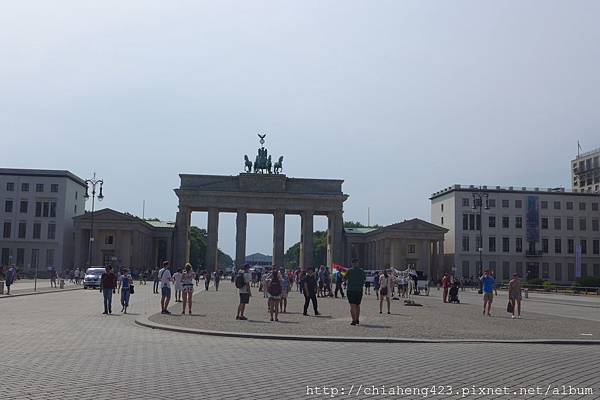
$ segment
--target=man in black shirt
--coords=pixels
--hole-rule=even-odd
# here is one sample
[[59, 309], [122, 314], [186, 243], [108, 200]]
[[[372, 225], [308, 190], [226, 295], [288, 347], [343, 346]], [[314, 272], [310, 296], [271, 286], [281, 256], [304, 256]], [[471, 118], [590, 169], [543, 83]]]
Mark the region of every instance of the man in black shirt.
[[313, 268], [309, 268], [303, 284], [304, 285], [303, 290], [305, 298], [304, 309], [303, 315], [308, 315], [307, 313], [310, 301], [312, 301], [315, 316], [320, 315], [317, 308], [317, 300], [316, 296], [317, 290], [317, 282]]

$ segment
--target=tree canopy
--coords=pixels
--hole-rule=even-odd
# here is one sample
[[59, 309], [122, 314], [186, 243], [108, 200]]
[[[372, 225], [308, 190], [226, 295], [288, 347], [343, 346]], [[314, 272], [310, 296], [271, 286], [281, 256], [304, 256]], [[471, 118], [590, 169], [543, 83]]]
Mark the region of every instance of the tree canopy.
[[[190, 233], [190, 262], [194, 268], [204, 267], [206, 263], [207, 242], [208, 238], [206, 229], [201, 229], [192, 225]], [[229, 255], [218, 249], [218, 265], [221, 268], [233, 266], [233, 260]]]

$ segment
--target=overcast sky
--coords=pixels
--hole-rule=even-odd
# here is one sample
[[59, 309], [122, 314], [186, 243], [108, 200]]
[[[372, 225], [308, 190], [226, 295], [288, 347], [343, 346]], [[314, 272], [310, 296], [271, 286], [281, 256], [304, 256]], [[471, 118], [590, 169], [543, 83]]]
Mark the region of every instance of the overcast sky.
[[[266, 133], [270, 154], [285, 156], [284, 171], [290, 177], [344, 178], [344, 192], [351, 196], [345, 204], [345, 219], [367, 222], [367, 207], [371, 207], [372, 223], [388, 224], [414, 217], [430, 220], [429, 194], [453, 183], [552, 187], [570, 184], [569, 161], [576, 155], [578, 138], [585, 151], [600, 146], [599, 124], [600, 84], [600, 1], [248, 1], [12, 1], [3, 3], [0, 15], [0, 167], [66, 169], [86, 179], [95, 171], [106, 181], [104, 206], [140, 215], [146, 199], [146, 216], [175, 220], [179, 173], [235, 175], [242, 170], [244, 153], [254, 158], [258, 145], [257, 132]], [[250, 216], [247, 251], [271, 254], [272, 216]], [[235, 216], [221, 216], [219, 246], [234, 257]], [[287, 217], [286, 245], [299, 241], [299, 217]], [[206, 215], [197, 213], [192, 222], [205, 227]], [[326, 220], [318, 217], [314, 229], [325, 229]]]

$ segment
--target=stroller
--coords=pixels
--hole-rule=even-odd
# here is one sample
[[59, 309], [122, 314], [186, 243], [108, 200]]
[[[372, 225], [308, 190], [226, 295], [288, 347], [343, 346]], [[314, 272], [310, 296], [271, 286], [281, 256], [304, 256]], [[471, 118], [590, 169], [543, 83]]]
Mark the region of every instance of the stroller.
[[460, 301], [458, 297], [459, 289], [458, 284], [455, 282], [452, 286], [449, 291], [449, 303], [461, 304], [460, 303]]

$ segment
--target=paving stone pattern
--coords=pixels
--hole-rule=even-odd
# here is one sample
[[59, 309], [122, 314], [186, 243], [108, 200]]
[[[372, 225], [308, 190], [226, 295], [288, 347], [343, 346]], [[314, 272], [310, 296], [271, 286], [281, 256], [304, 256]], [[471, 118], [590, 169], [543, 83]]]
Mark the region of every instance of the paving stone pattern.
[[[372, 386], [430, 387], [434, 385], [451, 385], [457, 392], [462, 387], [524, 387], [570, 385], [593, 388], [594, 395], [566, 397], [571, 398], [600, 398], [599, 347], [587, 345], [444, 344], [371, 344], [242, 339], [183, 334], [145, 328], [133, 324], [136, 317], [153, 314], [159, 299], [151, 293], [151, 286], [140, 286], [133, 297], [129, 315], [102, 316], [101, 295], [96, 291], [75, 291], [0, 300], [0, 372], [2, 379], [0, 399], [311, 399], [330, 399], [331, 395], [307, 395], [307, 387], [335, 387], [346, 394], [337, 398], [423, 398], [423, 396], [386, 396], [366, 395], [364, 390]], [[543, 398], [541, 395], [517, 396], [490, 396], [477, 394], [465, 398]], [[462, 398], [458, 395], [430, 396], [436, 398]], [[120, 311], [115, 297], [113, 311]], [[361, 384], [363, 392], [354, 395]], [[347, 395], [352, 386], [354, 394]]]

